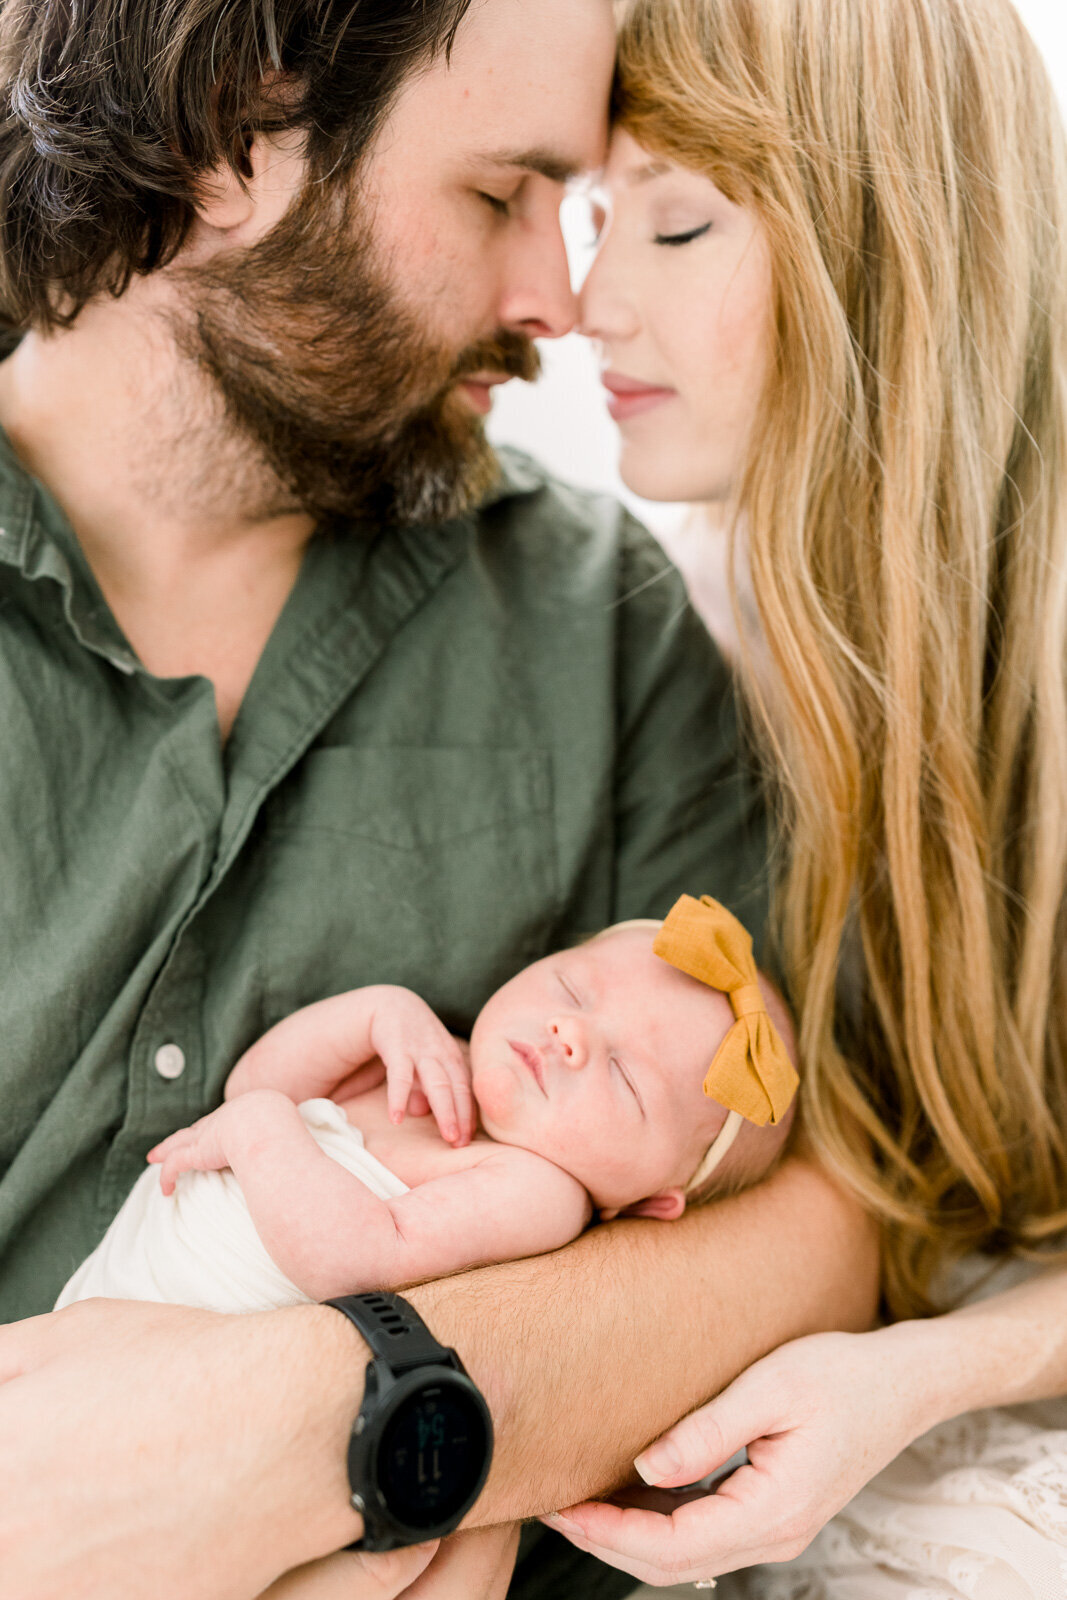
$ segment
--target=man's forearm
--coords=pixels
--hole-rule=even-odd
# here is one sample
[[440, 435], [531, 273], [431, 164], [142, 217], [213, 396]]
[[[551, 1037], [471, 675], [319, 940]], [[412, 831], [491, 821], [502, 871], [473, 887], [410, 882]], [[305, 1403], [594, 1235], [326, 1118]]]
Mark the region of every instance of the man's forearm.
[[441, 1341], [455, 1346], [485, 1393], [498, 1426], [494, 1470], [472, 1521], [498, 1522], [539, 1514], [609, 1490], [631, 1477], [634, 1456], [672, 1422], [715, 1393], [749, 1364], [788, 1339], [822, 1329], [863, 1329], [873, 1320], [877, 1299], [878, 1255], [876, 1229], [857, 1204], [815, 1167], [792, 1157], [768, 1180], [739, 1196], [689, 1213], [676, 1223], [613, 1223], [552, 1254], [410, 1289], [407, 1294]]

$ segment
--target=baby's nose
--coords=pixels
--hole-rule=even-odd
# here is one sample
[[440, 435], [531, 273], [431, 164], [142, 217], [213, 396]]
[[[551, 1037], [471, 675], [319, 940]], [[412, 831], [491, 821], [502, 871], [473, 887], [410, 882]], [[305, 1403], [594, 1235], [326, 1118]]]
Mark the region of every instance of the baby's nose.
[[579, 1070], [584, 1067], [588, 1058], [588, 1046], [584, 1027], [579, 1019], [572, 1017], [563, 1017], [549, 1021], [548, 1030], [550, 1038], [557, 1048], [558, 1053], [564, 1064], [574, 1070]]

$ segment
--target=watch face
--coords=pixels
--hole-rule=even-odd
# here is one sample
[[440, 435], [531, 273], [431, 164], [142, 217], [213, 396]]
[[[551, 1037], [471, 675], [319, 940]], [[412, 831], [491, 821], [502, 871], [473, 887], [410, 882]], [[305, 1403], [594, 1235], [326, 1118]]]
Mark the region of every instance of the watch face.
[[381, 1493], [393, 1516], [410, 1528], [434, 1528], [448, 1521], [466, 1507], [482, 1476], [489, 1450], [485, 1421], [476, 1403], [461, 1385], [439, 1384], [419, 1391], [399, 1406], [384, 1430], [378, 1454], [378, 1479]]

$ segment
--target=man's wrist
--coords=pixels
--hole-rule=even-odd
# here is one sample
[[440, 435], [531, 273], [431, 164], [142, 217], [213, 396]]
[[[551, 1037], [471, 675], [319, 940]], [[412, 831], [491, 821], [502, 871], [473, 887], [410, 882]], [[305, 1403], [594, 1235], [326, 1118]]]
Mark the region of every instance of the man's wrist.
[[320, 1521], [318, 1551], [343, 1549], [363, 1536], [363, 1520], [351, 1507], [346, 1457], [352, 1427], [362, 1404], [366, 1367], [372, 1356], [368, 1345], [352, 1324], [329, 1306], [299, 1307], [301, 1318], [298, 1359], [303, 1362], [310, 1392], [307, 1400], [306, 1429], [295, 1419], [300, 1438], [312, 1446], [306, 1467], [316, 1488], [315, 1495]]

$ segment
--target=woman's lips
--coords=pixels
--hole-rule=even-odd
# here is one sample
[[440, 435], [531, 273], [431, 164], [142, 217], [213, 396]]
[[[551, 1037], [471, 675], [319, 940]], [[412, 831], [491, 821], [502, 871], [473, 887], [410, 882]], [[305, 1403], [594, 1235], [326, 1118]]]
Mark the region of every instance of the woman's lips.
[[540, 1052], [533, 1047], [517, 1041], [509, 1040], [509, 1045], [530, 1072], [542, 1093], [547, 1096], [544, 1080], [543, 1062]]
[[672, 388], [654, 386], [611, 372], [602, 374], [602, 382], [608, 393], [608, 410], [614, 421], [622, 422], [655, 408], [674, 397], [676, 392]]

